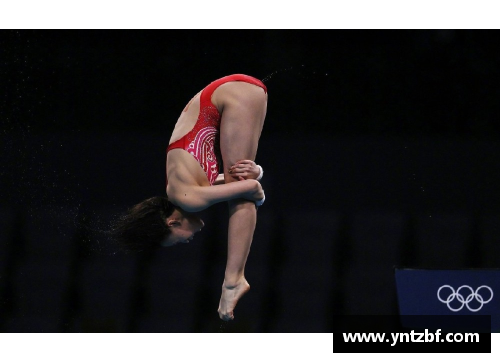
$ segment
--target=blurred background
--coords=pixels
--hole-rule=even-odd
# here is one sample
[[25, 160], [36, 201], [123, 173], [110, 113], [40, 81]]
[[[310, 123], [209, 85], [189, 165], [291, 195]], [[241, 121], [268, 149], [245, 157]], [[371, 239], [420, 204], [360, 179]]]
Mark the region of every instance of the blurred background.
[[[70, 30], [1, 30], [0, 43], [0, 332], [327, 332], [333, 330], [338, 315], [397, 315], [394, 266], [437, 268], [500, 268], [500, 170], [497, 163], [500, 152], [500, 47], [500, 33], [493, 31], [418, 30], [414, 31], [294, 30]], [[258, 223], [245, 274], [252, 290], [238, 303], [233, 323], [220, 322], [217, 312], [226, 258], [228, 212], [225, 204], [217, 205], [201, 213], [206, 226], [192, 243], [149, 254], [122, 254], [107, 242], [104, 232], [117, 215], [146, 198], [165, 193], [165, 151], [177, 117], [191, 97], [213, 80], [234, 73], [245, 73], [265, 81], [269, 92], [268, 111], [256, 161], [265, 168], [266, 203], [258, 210]]]

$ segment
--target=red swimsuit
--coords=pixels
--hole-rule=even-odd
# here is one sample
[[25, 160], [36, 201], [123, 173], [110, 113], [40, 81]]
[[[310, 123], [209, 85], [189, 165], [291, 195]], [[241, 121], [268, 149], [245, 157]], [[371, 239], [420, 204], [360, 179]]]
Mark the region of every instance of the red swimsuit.
[[206, 173], [210, 185], [213, 185], [219, 173], [219, 162], [217, 156], [219, 153], [219, 136], [221, 117], [217, 109], [211, 102], [211, 97], [214, 91], [221, 85], [228, 82], [237, 81], [242, 81], [262, 87], [267, 94], [267, 88], [261, 81], [253, 77], [241, 74], [235, 74], [218, 79], [203, 89], [200, 98], [200, 112], [196, 123], [192, 130], [178, 140], [170, 144], [166, 150], [167, 154], [170, 150], [180, 148], [185, 150], [191, 154], [195, 158]]

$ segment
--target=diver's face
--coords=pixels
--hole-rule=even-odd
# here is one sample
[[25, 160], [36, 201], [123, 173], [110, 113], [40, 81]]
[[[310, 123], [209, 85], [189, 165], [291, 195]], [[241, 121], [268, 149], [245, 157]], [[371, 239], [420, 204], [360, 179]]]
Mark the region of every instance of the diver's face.
[[193, 240], [194, 235], [202, 229], [205, 223], [199, 217], [194, 214], [185, 212], [181, 210], [175, 209], [171, 216], [166, 219], [166, 225], [170, 228], [171, 232], [167, 239], [162, 242], [162, 246], [172, 246], [181, 243], [189, 243], [189, 241]]

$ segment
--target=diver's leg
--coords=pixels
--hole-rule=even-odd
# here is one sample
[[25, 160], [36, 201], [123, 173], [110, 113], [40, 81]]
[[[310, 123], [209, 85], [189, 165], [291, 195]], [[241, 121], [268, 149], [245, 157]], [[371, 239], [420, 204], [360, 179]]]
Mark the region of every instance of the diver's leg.
[[[231, 83], [234, 89], [234, 97], [231, 102], [225, 103], [221, 121], [220, 143], [224, 167], [225, 183], [238, 181], [227, 172], [229, 167], [239, 161], [245, 159], [255, 160], [259, 140], [265, 117], [267, 105], [267, 97], [262, 88], [246, 83]], [[244, 199], [236, 199], [229, 202], [228, 254], [224, 282], [218, 311], [221, 319], [230, 320], [234, 318], [233, 311], [239, 299], [250, 289], [244, 275], [244, 269], [251, 245], [256, 224], [257, 214], [255, 203]]]

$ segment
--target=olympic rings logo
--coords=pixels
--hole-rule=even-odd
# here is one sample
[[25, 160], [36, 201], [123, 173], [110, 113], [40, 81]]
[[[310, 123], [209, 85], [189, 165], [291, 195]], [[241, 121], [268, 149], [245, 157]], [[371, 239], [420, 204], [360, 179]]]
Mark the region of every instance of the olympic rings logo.
[[[475, 290], [471, 287], [467, 285], [460, 286], [456, 291], [449, 285], [443, 285], [438, 289], [437, 293], [437, 297], [439, 301], [446, 304], [451, 311], [456, 312], [460, 311], [465, 305], [471, 312], [476, 312], [480, 310], [483, 306], [485, 304], [489, 303], [493, 298], [493, 290], [489, 286], [483, 285], [479, 287]], [[444, 288], [449, 288], [451, 292], [446, 299], [441, 298], [440, 293]], [[456, 298], [458, 302], [462, 303], [460, 307], [456, 308], [452, 308], [450, 304]], [[479, 308], [472, 308], [468, 305], [474, 298], [479, 304]], [[465, 297], [461, 294], [461, 290], [467, 289], [470, 293]], [[489, 297], [486, 301], [485, 299], [489, 294]]]

